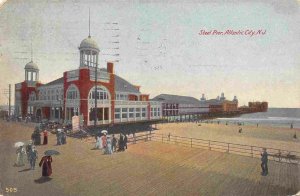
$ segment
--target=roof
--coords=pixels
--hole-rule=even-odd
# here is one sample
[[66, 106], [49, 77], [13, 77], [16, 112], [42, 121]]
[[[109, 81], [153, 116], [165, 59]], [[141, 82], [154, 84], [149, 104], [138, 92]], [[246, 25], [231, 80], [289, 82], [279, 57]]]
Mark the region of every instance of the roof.
[[25, 65], [25, 69], [29, 69], [38, 70], [39, 69], [37, 65], [38, 64], [36, 64], [32, 61], [31, 61]]
[[124, 79], [116, 75], [115, 76], [115, 91], [124, 92], [136, 93], [140, 93], [140, 91], [133, 85]]
[[177, 103], [194, 104], [200, 104], [200, 101], [197, 99], [193, 97], [185, 96], [176, 95], [166, 94], [161, 94], [157, 96], [152, 99], [154, 101], [161, 101]]
[[43, 85], [41, 86], [47, 86], [54, 85], [63, 84], [64, 82], [64, 77], [60, 77], [62, 78], [59, 78], [55, 80], [50, 82]]
[[99, 48], [96, 42], [97, 41], [94, 41], [89, 35], [89, 37], [83, 40], [80, 45], [79, 49], [93, 49], [99, 51]]
[[205, 103], [211, 104], [215, 104], [219, 105], [222, 104], [223, 101], [218, 99], [210, 99], [205, 101], [207, 102]]

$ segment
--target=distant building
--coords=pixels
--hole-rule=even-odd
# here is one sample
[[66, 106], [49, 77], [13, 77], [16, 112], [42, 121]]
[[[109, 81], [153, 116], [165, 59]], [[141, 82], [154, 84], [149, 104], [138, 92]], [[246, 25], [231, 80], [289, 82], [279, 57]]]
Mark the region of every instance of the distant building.
[[[201, 97], [200, 101], [209, 105], [209, 112], [212, 113], [220, 113], [237, 112], [238, 110], [238, 100], [236, 96], [235, 95], [232, 101], [226, 99], [223, 92], [222, 94], [221, 92], [221, 96], [219, 96], [215, 99], [203, 100]], [[204, 97], [204, 95], [201, 96]]]
[[244, 113], [259, 112], [266, 112], [268, 109], [268, 102], [261, 102], [255, 101], [257, 102], [248, 102], [248, 106], [245, 106], [245, 105], [238, 108], [240, 112]]
[[188, 119], [195, 118], [193, 119], [200, 117], [201, 114], [208, 113], [209, 111], [208, 105], [205, 103], [203, 103], [197, 99], [192, 97], [187, 96], [183, 96], [166, 94], [161, 94], [151, 99], [154, 101], [160, 101], [162, 104], [162, 113], [163, 117], [173, 117], [174, 119], [185, 118], [190, 118]]
[[266, 112], [268, 109], [268, 102], [260, 102], [256, 101], [258, 102], [249, 102], [248, 105], [250, 109], [251, 112]]

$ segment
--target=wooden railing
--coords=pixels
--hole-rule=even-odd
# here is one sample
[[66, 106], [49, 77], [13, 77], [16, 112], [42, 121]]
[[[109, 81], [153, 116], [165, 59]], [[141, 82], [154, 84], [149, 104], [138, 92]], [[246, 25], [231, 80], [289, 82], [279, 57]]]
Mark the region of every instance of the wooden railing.
[[266, 147], [258, 146], [253, 146], [241, 144], [224, 142], [219, 141], [209, 140], [172, 135], [167, 135], [155, 133], [152, 133], [149, 140], [163, 142], [163, 143], [174, 144], [194, 148], [200, 148], [209, 150], [222, 152], [235, 154], [252, 157], [260, 158], [264, 147], [266, 148], [269, 155], [268, 158], [275, 161], [282, 162], [291, 163], [295, 163], [300, 164], [299, 158], [300, 160], [300, 152]]
[[134, 144], [138, 143], [143, 142], [151, 141], [152, 135], [153, 137], [153, 133], [145, 133], [147, 134], [140, 135], [129, 137], [128, 138], [128, 143], [130, 144]]

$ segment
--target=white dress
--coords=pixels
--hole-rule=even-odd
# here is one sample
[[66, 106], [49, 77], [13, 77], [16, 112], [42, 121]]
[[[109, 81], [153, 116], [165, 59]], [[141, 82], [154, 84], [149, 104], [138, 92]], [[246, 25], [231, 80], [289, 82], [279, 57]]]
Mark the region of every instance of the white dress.
[[100, 137], [98, 135], [97, 138], [95, 148], [100, 149], [102, 148], [102, 141]]

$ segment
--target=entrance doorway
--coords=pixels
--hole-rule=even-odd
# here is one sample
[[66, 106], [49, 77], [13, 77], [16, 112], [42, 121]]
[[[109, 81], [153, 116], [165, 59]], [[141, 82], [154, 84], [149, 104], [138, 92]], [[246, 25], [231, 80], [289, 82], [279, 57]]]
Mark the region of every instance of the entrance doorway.
[[[102, 108], [97, 108], [97, 121], [101, 123], [99, 124], [104, 124], [105, 122], [103, 121], [109, 121], [109, 108], [107, 107], [100, 107]], [[91, 108], [89, 114], [89, 121], [94, 121], [95, 117], [95, 108]]]
[[37, 109], [36, 112], [36, 121], [39, 122], [40, 122], [42, 118], [42, 114], [41, 109]]

